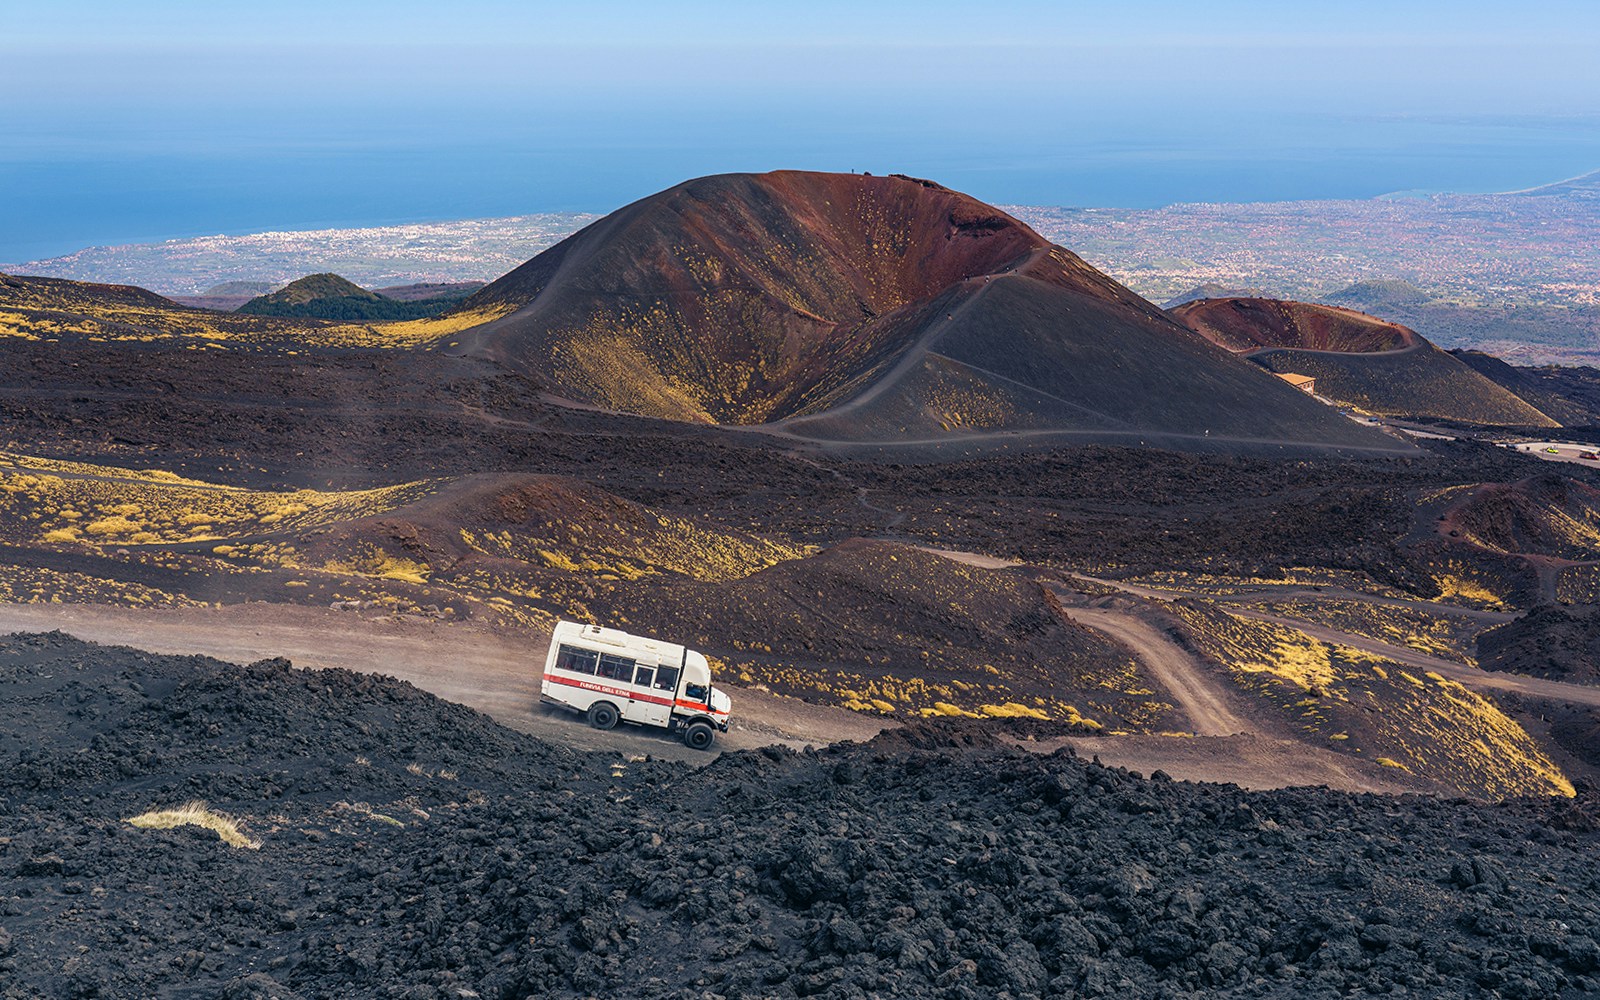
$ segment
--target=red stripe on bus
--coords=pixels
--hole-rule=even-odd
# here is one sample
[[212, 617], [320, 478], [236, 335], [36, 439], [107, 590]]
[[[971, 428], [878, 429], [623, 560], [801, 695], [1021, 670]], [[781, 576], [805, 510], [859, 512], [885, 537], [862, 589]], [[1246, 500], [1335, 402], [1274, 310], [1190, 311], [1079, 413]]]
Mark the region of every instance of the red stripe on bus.
[[[547, 672], [545, 678], [556, 683], [627, 699], [661, 705], [673, 706], [673, 699], [638, 693], [634, 691], [610, 687], [593, 682], [563, 677]], [[697, 707], [699, 703], [679, 703]]]

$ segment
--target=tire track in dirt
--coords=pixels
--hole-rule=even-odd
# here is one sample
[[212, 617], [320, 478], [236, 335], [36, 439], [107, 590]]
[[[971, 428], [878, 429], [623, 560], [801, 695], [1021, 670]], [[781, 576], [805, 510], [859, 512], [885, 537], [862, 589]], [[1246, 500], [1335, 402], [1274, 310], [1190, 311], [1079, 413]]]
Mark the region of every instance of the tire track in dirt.
[[[433, 694], [485, 712], [504, 725], [549, 742], [583, 750], [675, 760], [700, 766], [718, 759], [721, 750], [752, 749], [776, 743], [798, 749], [849, 740], [862, 743], [899, 722], [750, 689], [729, 688], [736, 712], [729, 734], [719, 736], [712, 753], [693, 751], [665, 732], [630, 726], [602, 732], [586, 725], [582, 717], [538, 702], [539, 672], [545, 649], [543, 637], [504, 636], [460, 624], [386, 617], [370, 619], [325, 609], [254, 604], [202, 609], [134, 609], [97, 605], [0, 605], [0, 632], [61, 630], [92, 642], [132, 646], [155, 653], [206, 655], [240, 665], [281, 654], [303, 668], [338, 668], [397, 677]], [[1401, 791], [1383, 775], [1368, 775], [1333, 755], [1247, 731], [1237, 736], [1200, 740], [1172, 737], [1065, 738], [1017, 743], [1020, 748], [1047, 755], [1065, 744], [1104, 758], [1108, 764], [1149, 771], [1162, 766], [1176, 777], [1198, 781], [1234, 781], [1255, 788], [1324, 784], [1352, 791]], [[1003, 569], [1009, 562], [969, 553], [952, 553], [967, 563]]]

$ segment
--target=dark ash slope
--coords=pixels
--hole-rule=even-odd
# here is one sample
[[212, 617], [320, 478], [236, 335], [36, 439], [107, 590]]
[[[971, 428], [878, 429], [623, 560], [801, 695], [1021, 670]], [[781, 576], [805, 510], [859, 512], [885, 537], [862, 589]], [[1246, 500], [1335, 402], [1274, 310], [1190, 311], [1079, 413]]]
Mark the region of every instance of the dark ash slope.
[[541, 377], [561, 396], [611, 409], [678, 420], [779, 425], [789, 434], [828, 441], [886, 443], [1059, 432], [1115, 441], [1160, 435], [1397, 450], [1394, 441], [1344, 420], [1183, 328], [1154, 306], [999, 210], [930, 182], [913, 179], [785, 171], [700, 178], [625, 207], [568, 239], [469, 298], [466, 310], [515, 309], [511, 314], [453, 338], [453, 351], [490, 357]]
[[1505, 671], [1580, 683], [1600, 682], [1600, 609], [1593, 606], [1542, 605], [1513, 621], [1481, 633], [1476, 641], [1479, 664], [1485, 669]]
[[1581, 372], [1585, 369], [1526, 368], [1511, 365], [1491, 355], [1471, 350], [1452, 350], [1451, 355], [1503, 388], [1523, 399], [1566, 426], [1592, 426], [1600, 422], [1600, 416], [1593, 408], [1593, 399], [1586, 404], [1579, 398], [1568, 398], [1559, 378], [1569, 372]]
[[[246, 668], [90, 646], [53, 634], [0, 643], [0, 873], [0, 974], [20, 995], [194, 997], [972, 997], [1327, 996], [1399, 992], [1428, 997], [1580, 997], [1600, 988], [1600, 881], [1591, 862], [1600, 843], [1593, 789], [1573, 801], [1524, 801], [1488, 808], [1461, 802], [1187, 785], [1009, 749], [973, 729], [917, 729], [819, 753], [729, 753], [705, 769], [571, 752], [522, 736], [402, 684], [339, 672], [299, 673], [277, 661]], [[122, 818], [200, 796], [243, 818], [260, 851], [234, 850], [205, 832], [131, 829]]]

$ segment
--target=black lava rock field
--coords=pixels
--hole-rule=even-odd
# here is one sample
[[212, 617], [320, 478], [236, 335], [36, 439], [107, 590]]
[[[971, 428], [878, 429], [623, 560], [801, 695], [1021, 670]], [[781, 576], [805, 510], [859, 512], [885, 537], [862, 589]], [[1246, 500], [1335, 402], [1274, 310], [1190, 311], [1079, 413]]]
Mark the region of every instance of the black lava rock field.
[[[1576, 997], [1600, 990], [1600, 794], [1586, 786], [1576, 799], [1479, 803], [1296, 790], [1264, 793], [1144, 777], [1071, 757], [1027, 753], [974, 724], [895, 730], [868, 744], [723, 754], [700, 769], [641, 757], [579, 752], [535, 740], [395, 680], [265, 662], [246, 667], [90, 645], [56, 633], [0, 638], [0, 997], [169, 997], [176, 998], [871, 997]], [[150, 830], [125, 821], [196, 799], [235, 818], [253, 846], [230, 846], [200, 825]]]

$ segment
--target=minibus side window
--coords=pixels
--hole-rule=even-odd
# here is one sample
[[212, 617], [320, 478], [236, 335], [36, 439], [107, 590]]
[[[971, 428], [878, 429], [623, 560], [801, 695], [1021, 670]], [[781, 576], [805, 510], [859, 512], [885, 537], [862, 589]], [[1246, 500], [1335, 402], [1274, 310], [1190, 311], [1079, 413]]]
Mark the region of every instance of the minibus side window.
[[563, 670], [594, 675], [599, 654], [595, 651], [563, 645], [560, 647], [556, 667]]
[[635, 663], [634, 659], [608, 654], [600, 654], [599, 665], [596, 674], [600, 677], [610, 679], [618, 679], [626, 681], [632, 678]]
[[657, 670], [654, 683], [655, 688], [665, 691], [675, 691], [677, 686], [679, 671], [678, 667], [667, 666], [663, 665]]
[[653, 672], [653, 668], [645, 665], [637, 665], [633, 682], [636, 686], [649, 687], [651, 684]]

